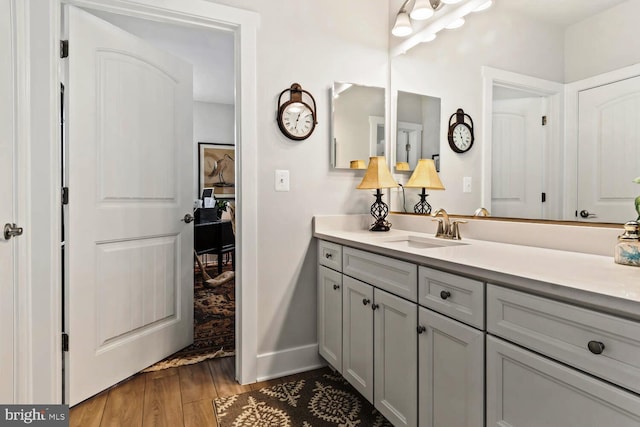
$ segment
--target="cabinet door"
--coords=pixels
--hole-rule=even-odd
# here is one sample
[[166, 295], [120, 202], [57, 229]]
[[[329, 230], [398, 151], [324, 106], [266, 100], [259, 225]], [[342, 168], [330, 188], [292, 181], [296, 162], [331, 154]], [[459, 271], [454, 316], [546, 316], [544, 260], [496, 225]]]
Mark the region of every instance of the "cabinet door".
[[569, 426], [592, 427], [612, 426], [621, 427], [637, 427], [640, 423], [640, 397], [527, 350], [507, 343], [497, 338], [487, 336], [487, 427], [541, 427], [565, 427]]
[[338, 371], [342, 373], [342, 274], [322, 266], [318, 266], [318, 334], [319, 354], [331, 365]]
[[417, 305], [375, 288], [374, 295], [374, 353], [375, 367], [374, 371], [375, 385], [374, 405], [394, 426], [417, 426], [417, 416]]
[[419, 401], [419, 426], [424, 427], [475, 427], [483, 425], [484, 415], [484, 333], [461, 323], [424, 308], [419, 308], [419, 325], [425, 328], [419, 335], [418, 343]]
[[371, 308], [373, 300], [373, 287], [347, 276], [343, 276], [343, 377], [369, 401], [373, 403], [373, 312]]

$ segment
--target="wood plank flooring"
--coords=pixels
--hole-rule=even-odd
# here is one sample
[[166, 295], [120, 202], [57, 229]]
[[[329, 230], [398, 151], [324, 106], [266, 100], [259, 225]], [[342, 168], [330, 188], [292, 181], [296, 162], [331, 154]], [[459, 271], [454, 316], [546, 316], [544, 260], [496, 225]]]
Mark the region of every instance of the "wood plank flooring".
[[249, 385], [240, 385], [234, 380], [235, 357], [227, 357], [207, 360], [196, 364], [147, 373], [141, 373], [71, 408], [70, 413], [70, 427], [149, 427], [154, 426], [180, 427], [217, 427], [213, 405], [213, 399], [254, 390], [288, 381], [297, 380], [315, 375], [318, 371], [311, 371], [282, 378]]

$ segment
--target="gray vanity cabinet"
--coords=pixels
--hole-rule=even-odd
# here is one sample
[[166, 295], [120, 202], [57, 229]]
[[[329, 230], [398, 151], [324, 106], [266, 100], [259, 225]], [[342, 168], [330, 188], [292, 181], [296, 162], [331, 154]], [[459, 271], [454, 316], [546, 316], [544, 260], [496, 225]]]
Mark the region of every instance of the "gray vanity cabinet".
[[324, 266], [318, 266], [318, 273], [317, 285], [318, 297], [318, 337], [319, 353], [333, 368], [342, 373], [342, 319], [341, 315], [343, 306], [342, 273], [330, 269]]

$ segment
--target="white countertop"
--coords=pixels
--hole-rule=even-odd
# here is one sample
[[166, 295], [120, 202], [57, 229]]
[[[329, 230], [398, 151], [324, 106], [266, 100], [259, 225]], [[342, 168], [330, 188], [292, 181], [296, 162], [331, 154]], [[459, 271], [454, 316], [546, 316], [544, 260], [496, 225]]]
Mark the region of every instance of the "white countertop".
[[500, 284], [575, 303], [588, 307], [640, 320], [640, 268], [615, 264], [612, 257], [478, 240], [465, 239], [458, 241], [466, 245], [426, 248], [395, 248], [386, 241], [402, 238], [409, 235], [424, 239], [434, 239], [432, 234], [393, 229], [387, 232], [371, 232], [367, 230], [348, 230], [319, 226], [316, 221], [313, 237], [349, 246], [484, 280], [490, 283]]

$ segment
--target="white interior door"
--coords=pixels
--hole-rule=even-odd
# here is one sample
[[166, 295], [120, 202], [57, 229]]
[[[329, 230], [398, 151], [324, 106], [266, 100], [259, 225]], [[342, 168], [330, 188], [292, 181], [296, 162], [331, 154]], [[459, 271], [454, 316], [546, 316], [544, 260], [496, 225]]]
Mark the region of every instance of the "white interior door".
[[491, 214], [497, 216], [527, 218], [543, 218], [542, 198], [544, 161], [543, 163], [544, 136], [541, 120], [543, 108], [543, 97], [499, 100], [493, 102], [492, 145]]
[[[4, 227], [4, 223], [15, 223], [15, 186], [14, 179], [15, 137], [15, 107], [14, 84], [15, 57], [13, 46], [14, 23], [13, 19], [12, 0], [0, 0], [0, 57], [5, 58], [0, 68], [0, 126], [0, 194], [2, 198], [0, 205], [0, 227]], [[15, 251], [16, 239], [5, 240], [4, 236], [0, 235], [0, 334], [3, 342], [0, 346], [0, 402], [6, 404], [14, 403], [14, 294], [16, 278], [15, 265]]]
[[640, 76], [612, 83], [579, 92], [578, 109], [578, 213], [585, 211], [593, 216], [584, 217], [578, 215], [579, 220], [592, 220], [600, 222], [624, 222], [635, 219], [637, 215], [634, 208], [634, 198], [640, 194], [640, 186], [631, 181], [640, 175]]
[[192, 210], [192, 71], [191, 66], [151, 46], [142, 40], [77, 8], [69, 7], [67, 16], [69, 43], [68, 73], [67, 156], [66, 168], [70, 197], [66, 218], [67, 256], [66, 311], [69, 338], [67, 402], [73, 405], [112, 385], [191, 343], [193, 339], [193, 226], [180, 220]]

